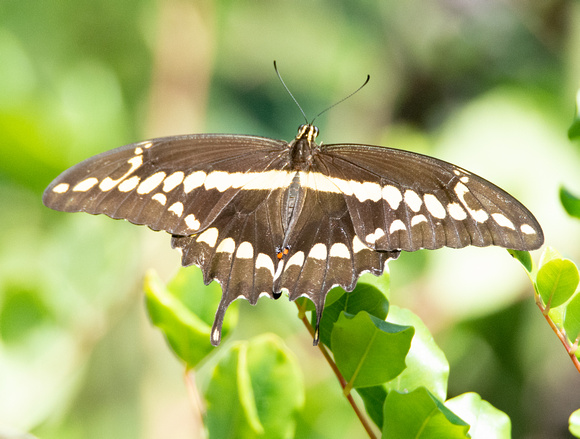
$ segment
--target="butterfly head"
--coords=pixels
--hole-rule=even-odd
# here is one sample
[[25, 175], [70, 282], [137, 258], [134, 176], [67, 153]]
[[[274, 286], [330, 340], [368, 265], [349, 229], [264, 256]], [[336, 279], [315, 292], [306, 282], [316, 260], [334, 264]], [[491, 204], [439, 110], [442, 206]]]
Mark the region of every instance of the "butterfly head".
[[307, 141], [309, 145], [315, 144], [315, 140], [319, 133], [319, 128], [311, 124], [303, 124], [298, 128], [298, 133], [296, 137], [296, 141], [305, 140]]

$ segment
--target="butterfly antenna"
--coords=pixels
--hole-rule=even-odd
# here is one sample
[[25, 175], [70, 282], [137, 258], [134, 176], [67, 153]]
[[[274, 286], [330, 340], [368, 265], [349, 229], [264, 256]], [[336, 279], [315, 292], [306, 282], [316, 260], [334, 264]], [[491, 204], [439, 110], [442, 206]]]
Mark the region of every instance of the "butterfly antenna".
[[308, 120], [302, 108], [285, 83], [280, 74], [277, 67], [276, 62], [274, 59], [274, 68], [277, 75], [280, 81], [288, 93], [294, 101], [300, 110], [307, 124], [308, 124]]
[[367, 75], [367, 77], [364, 83], [354, 91], [347, 96], [335, 103], [325, 109], [316, 115], [315, 117], [311, 122], [311, 124], [314, 123], [315, 118], [316, 119], [324, 113], [329, 110], [348, 99], [357, 93], [364, 87], [365, 87], [370, 80], [370, 75]]

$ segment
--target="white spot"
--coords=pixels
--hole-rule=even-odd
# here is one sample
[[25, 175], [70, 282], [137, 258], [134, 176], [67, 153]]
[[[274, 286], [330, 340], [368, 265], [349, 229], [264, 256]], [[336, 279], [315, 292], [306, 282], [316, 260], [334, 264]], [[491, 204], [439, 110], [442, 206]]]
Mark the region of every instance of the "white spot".
[[422, 214], [421, 214], [414, 216], [411, 220], [411, 226], [414, 226], [423, 222], [427, 222], [427, 218]]
[[536, 233], [536, 232], [530, 225], [526, 224], [522, 224], [520, 228], [521, 232], [525, 234], [531, 235], [535, 235]]
[[216, 252], [219, 252], [232, 254], [235, 250], [235, 241], [230, 237], [229, 237], [221, 241], [216, 250]]
[[165, 205], [167, 201], [167, 197], [164, 194], [160, 193], [155, 193], [157, 194], [153, 195], [152, 199], [159, 202], [161, 205]]
[[470, 213], [474, 219], [478, 222], [482, 223], [486, 221], [489, 217], [489, 215], [484, 210], [480, 209], [481, 210], [474, 210], [470, 211]]
[[453, 170], [453, 171], [455, 175], [459, 176], [462, 175], [460, 171], [456, 169]]
[[150, 176], [146, 179], [142, 181], [137, 189], [137, 194], [147, 194], [154, 190], [164, 179], [167, 173], [160, 171]]
[[406, 226], [405, 225], [401, 220], [398, 219], [394, 221], [393, 222], [390, 227], [389, 232], [392, 234], [397, 231], [402, 230], [400, 231], [404, 231], [406, 230]]
[[241, 188], [244, 190], [268, 190], [280, 188], [285, 188], [290, 185], [295, 174], [295, 172], [280, 171], [276, 170], [272, 170], [261, 173], [238, 173], [232, 174], [232, 183], [231, 187], [236, 188]]
[[143, 148], [147, 149], [151, 147], [153, 144], [153, 142], [147, 142], [142, 145], [143, 147]]
[[446, 214], [445, 208], [443, 206], [436, 196], [432, 194], [426, 194], [424, 197], [425, 204], [430, 214], [436, 218], [441, 219], [445, 218]]
[[200, 226], [200, 223], [193, 214], [188, 214], [184, 219], [185, 222], [188, 228], [192, 230], [198, 230]]
[[204, 171], [196, 171], [186, 177], [183, 181], [184, 191], [186, 194], [190, 192], [194, 189], [199, 187], [203, 185], [207, 175]]
[[237, 258], [246, 259], [252, 259], [254, 255], [254, 252], [253, 247], [251, 243], [247, 241], [243, 241], [239, 246], [237, 250], [236, 255]]
[[143, 149], [140, 147], [136, 147], [134, 151], [135, 156], [136, 155], [139, 155], [143, 153]]
[[296, 265], [300, 267], [304, 264], [304, 252], [302, 251], [298, 251], [300, 252], [295, 253], [288, 261], [286, 265], [286, 269], [293, 265]]
[[282, 273], [284, 264], [284, 260], [280, 260], [277, 267], [276, 271], [273, 277], [273, 281], [275, 281], [279, 278]]
[[199, 242], [204, 242], [213, 248], [215, 245], [217, 241], [218, 235], [219, 233], [217, 228], [213, 227], [206, 230], [197, 237], [196, 241]]
[[377, 228], [374, 233], [372, 233], [366, 236], [366, 238], [365, 238], [368, 243], [373, 244], [380, 238], [385, 235], [385, 233], [383, 229], [379, 228]]
[[[350, 185], [351, 181], [333, 177], [324, 177], [332, 183], [328, 188], [330, 192], [342, 193], [350, 196], [354, 194], [353, 189]], [[314, 175], [316, 173], [309, 173], [310, 175]], [[311, 177], [314, 178], [316, 177]]]
[[137, 169], [143, 164], [143, 155], [137, 155], [128, 160], [127, 163], [131, 165], [130, 169], [122, 176], [118, 179], [114, 180], [109, 177], [107, 177], [100, 182], [99, 188], [103, 191], [109, 191], [122, 181], [124, 180]]
[[205, 189], [216, 189], [221, 192], [223, 192], [227, 189], [231, 187], [233, 182], [235, 179], [236, 174], [244, 175], [240, 173], [230, 173], [222, 171], [215, 171], [210, 173], [209, 173], [205, 179], [204, 184]]
[[323, 192], [327, 192], [338, 193], [341, 189], [333, 183], [333, 179], [319, 173], [309, 172], [300, 172], [299, 176], [301, 183], [304, 187], [312, 189]]
[[463, 183], [467, 183], [469, 182], [469, 178], [466, 176], [464, 176], [460, 178], [460, 181]]
[[382, 196], [382, 187], [378, 183], [368, 182], [358, 183], [360, 182], [353, 182], [354, 188], [354, 193], [358, 200], [362, 202], [369, 200], [376, 202], [380, 200]]
[[381, 199], [382, 192], [381, 187], [378, 183], [370, 182], [360, 182], [352, 180], [348, 180], [332, 177], [328, 177], [323, 174], [310, 172], [307, 176], [305, 186], [322, 192], [343, 193], [349, 196], [353, 195], [361, 202], [368, 200], [377, 201]]
[[509, 228], [515, 231], [515, 227], [513, 223], [507, 217], [500, 213], [494, 213], [491, 215], [495, 222], [502, 227]]
[[482, 223], [486, 221], [489, 217], [487, 213], [482, 209], [476, 210], [469, 207], [466, 202], [464, 198], [465, 194], [469, 192], [469, 190], [463, 183], [459, 182], [454, 189], [460, 201], [471, 216], [478, 222]]
[[98, 179], [94, 177], [90, 177], [80, 182], [76, 185], [73, 187], [73, 191], [76, 192], [86, 192], [98, 183]]
[[70, 185], [67, 183], [60, 183], [54, 187], [52, 191], [56, 193], [64, 193], [69, 189]]
[[165, 179], [163, 183], [163, 191], [165, 192], [169, 192], [183, 182], [184, 178], [184, 173], [181, 171], [177, 171], [172, 174], [166, 178]]
[[353, 250], [356, 254], [357, 253], [364, 250], [368, 250], [369, 248], [363, 244], [363, 242], [355, 235], [353, 239]]
[[311, 258], [321, 260], [326, 260], [327, 258], [327, 248], [325, 244], [321, 243], [316, 243], [312, 248], [309, 253], [308, 257]]
[[[214, 189], [223, 192], [231, 188], [241, 188], [245, 190], [269, 190], [288, 187], [294, 175], [294, 174], [287, 171], [273, 170], [264, 172], [248, 172], [244, 173], [240, 172], [230, 173], [222, 171], [215, 171], [208, 174], [203, 182], [205, 189]], [[328, 187], [325, 186], [321, 191], [327, 191]], [[321, 173], [316, 175], [323, 177], [328, 181]], [[338, 191], [336, 186], [334, 192]]]
[[270, 271], [271, 274], [274, 275], [275, 271], [273, 260], [267, 255], [263, 253], [259, 253], [256, 260], [256, 269], [265, 268]]
[[399, 205], [403, 198], [401, 193], [399, 189], [394, 186], [390, 185], [386, 185], [382, 190], [382, 198], [385, 199], [392, 209], [395, 210], [399, 207]]
[[460, 199], [463, 200], [464, 195], [469, 192], [469, 190], [464, 184], [460, 183], [459, 183], [455, 186], [454, 190]]
[[336, 257], [341, 258], [350, 259], [350, 253], [347, 246], [345, 244], [341, 243], [336, 243], [334, 244], [333, 244], [330, 250], [330, 257]]
[[417, 212], [419, 211], [423, 202], [422, 201], [415, 191], [411, 190], [406, 190], [404, 194], [404, 198], [405, 202], [409, 207], [412, 211]]
[[179, 217], [180, 216], [182, 215], [184, 207], [182, 203], [180, 202], [174, 202], [168, 209], [168, 211], [172, 212]]
[[219, 328], [215, 328], [212, 333], [212, 336], [211, 336], [213, 344], [215, 345], [218, 341], [220, 338], [221, 332]]
[[129, 178], [120, 183], [118, 187], [118, 190], [122, 192], [128, 192], [134, 189], [138, 185], [140, 181], [140, 177], [137, 176], [133, 176]]
[[[354, 195], [361, 203], [367, 200], [378, 201], [381, 199], [382, 193], [382, 188], [378, 183], [370, 182], [360, 182], [352, 180], [346, 180], [338, 178], [326, 178], [333, 183], [326, 189], [323, 187], [313, 187], [313, 188], [324, 191], [329, 192], [343, 193], [350, 196]], [[323, 174], [310, 173], [310, 175], [321, 175]]]
[[465, 220], [467, 218], [467, 214], [463, 208], [457, 203], [450, 203], [447, 207], [449, 213], [452, 218], [459, 221]]

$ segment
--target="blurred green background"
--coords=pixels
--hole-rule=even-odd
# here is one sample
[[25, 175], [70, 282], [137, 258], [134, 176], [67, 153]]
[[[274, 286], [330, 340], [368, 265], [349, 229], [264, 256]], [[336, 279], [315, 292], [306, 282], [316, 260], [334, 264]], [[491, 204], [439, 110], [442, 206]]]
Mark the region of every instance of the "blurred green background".
[[[580, 260], [580, 224], [566, 216], [556, 194], [561, 183], [580, 193], [579, 150], [565, 135], [574, 113], [576, 91], [580, 85], [580, 2], [556, 0], [482, 0], [284, 1], [78, 0], [74, 2], [0, 0], [0, 436], [29, 431], [41, 438], [197, 438], [201, 430], [183, 381], [183, 368], [167, 348], [161, 334], [147, 320], [141, 286], [145, 269], [153, 267], [168, 280], [179, 265], [179, 255], [170, 249], [170, 236], [103, 217], [63, 214], [42, 207], [42, 189], [64, 169], [91, 155], [146, 138], [194, 132], [247, 133], [291, 140], [303, 118], [275, 76], [271, 61], [277, 60], [280, 71], [309, 118], [357, 88], [369, 73], [372, 80], [360, 93], [318, 118], [319, 141], [369, 143], [399, 147], [433, 155], [476, 172], [512, 193], [531, 209], [545, 229], [546, 243], [576, 261]], [[392, 303], [412, 309], [426, 322], [451, 362], [450, 396], [472, 390], [512, 417], [514, 438], [568, 437], [567, 418], [580, 404], [580, 380], [566, 353], [533, 303], [532, 290], [522, 269], [500, 248], [416, 252], [391, 263]], [[240, 323], [232, 338], [245, 338], [268, 330], [280, 334], [299, 357], [307, 384], [307, 398], [296, 436], [303, 438], [360, 437], [364, 434], [328, 368], [312, 345], [292, 303], [262, 299], [256, 308], [242, 302]], [[209, 363], [198, 372], [200, 388], [211, 368]]]

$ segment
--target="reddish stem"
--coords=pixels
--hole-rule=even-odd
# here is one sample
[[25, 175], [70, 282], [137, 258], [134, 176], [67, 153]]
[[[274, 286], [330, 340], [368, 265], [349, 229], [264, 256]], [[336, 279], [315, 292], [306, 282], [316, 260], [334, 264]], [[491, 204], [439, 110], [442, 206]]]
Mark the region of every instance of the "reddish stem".
[[578, 358], [575, 353], [578, 347], [578, 343], [576, 341], [572, 346], [570, 343], [566, 335], [562, 329], [558, 328], [552, 320], [549, 315], [549, 307], [543, 305], [540, 296], [536, 293], [536, 303], [548, 323], [552, 329], [556, 334], [564, 346], [574, 365], [580, 373], [580, 362]]
[[[355, 402], [350, 392], [346, 393], [347, 382], [342, 375], [326, 347], [323, 343], [319, 342], [318, 347], [324, 357], [330, 366], [337, 378], [343, 390], [343, 392], [367, 433], [371, 439], [378, 439], [374, 432], [371, 425]], [[299, 310], [299, 316], [308, 330], [312, 337], [314, 337], [315, 330], [308, 319], [305, 314], [305, 309], [297, 303], [296, 304]]]

